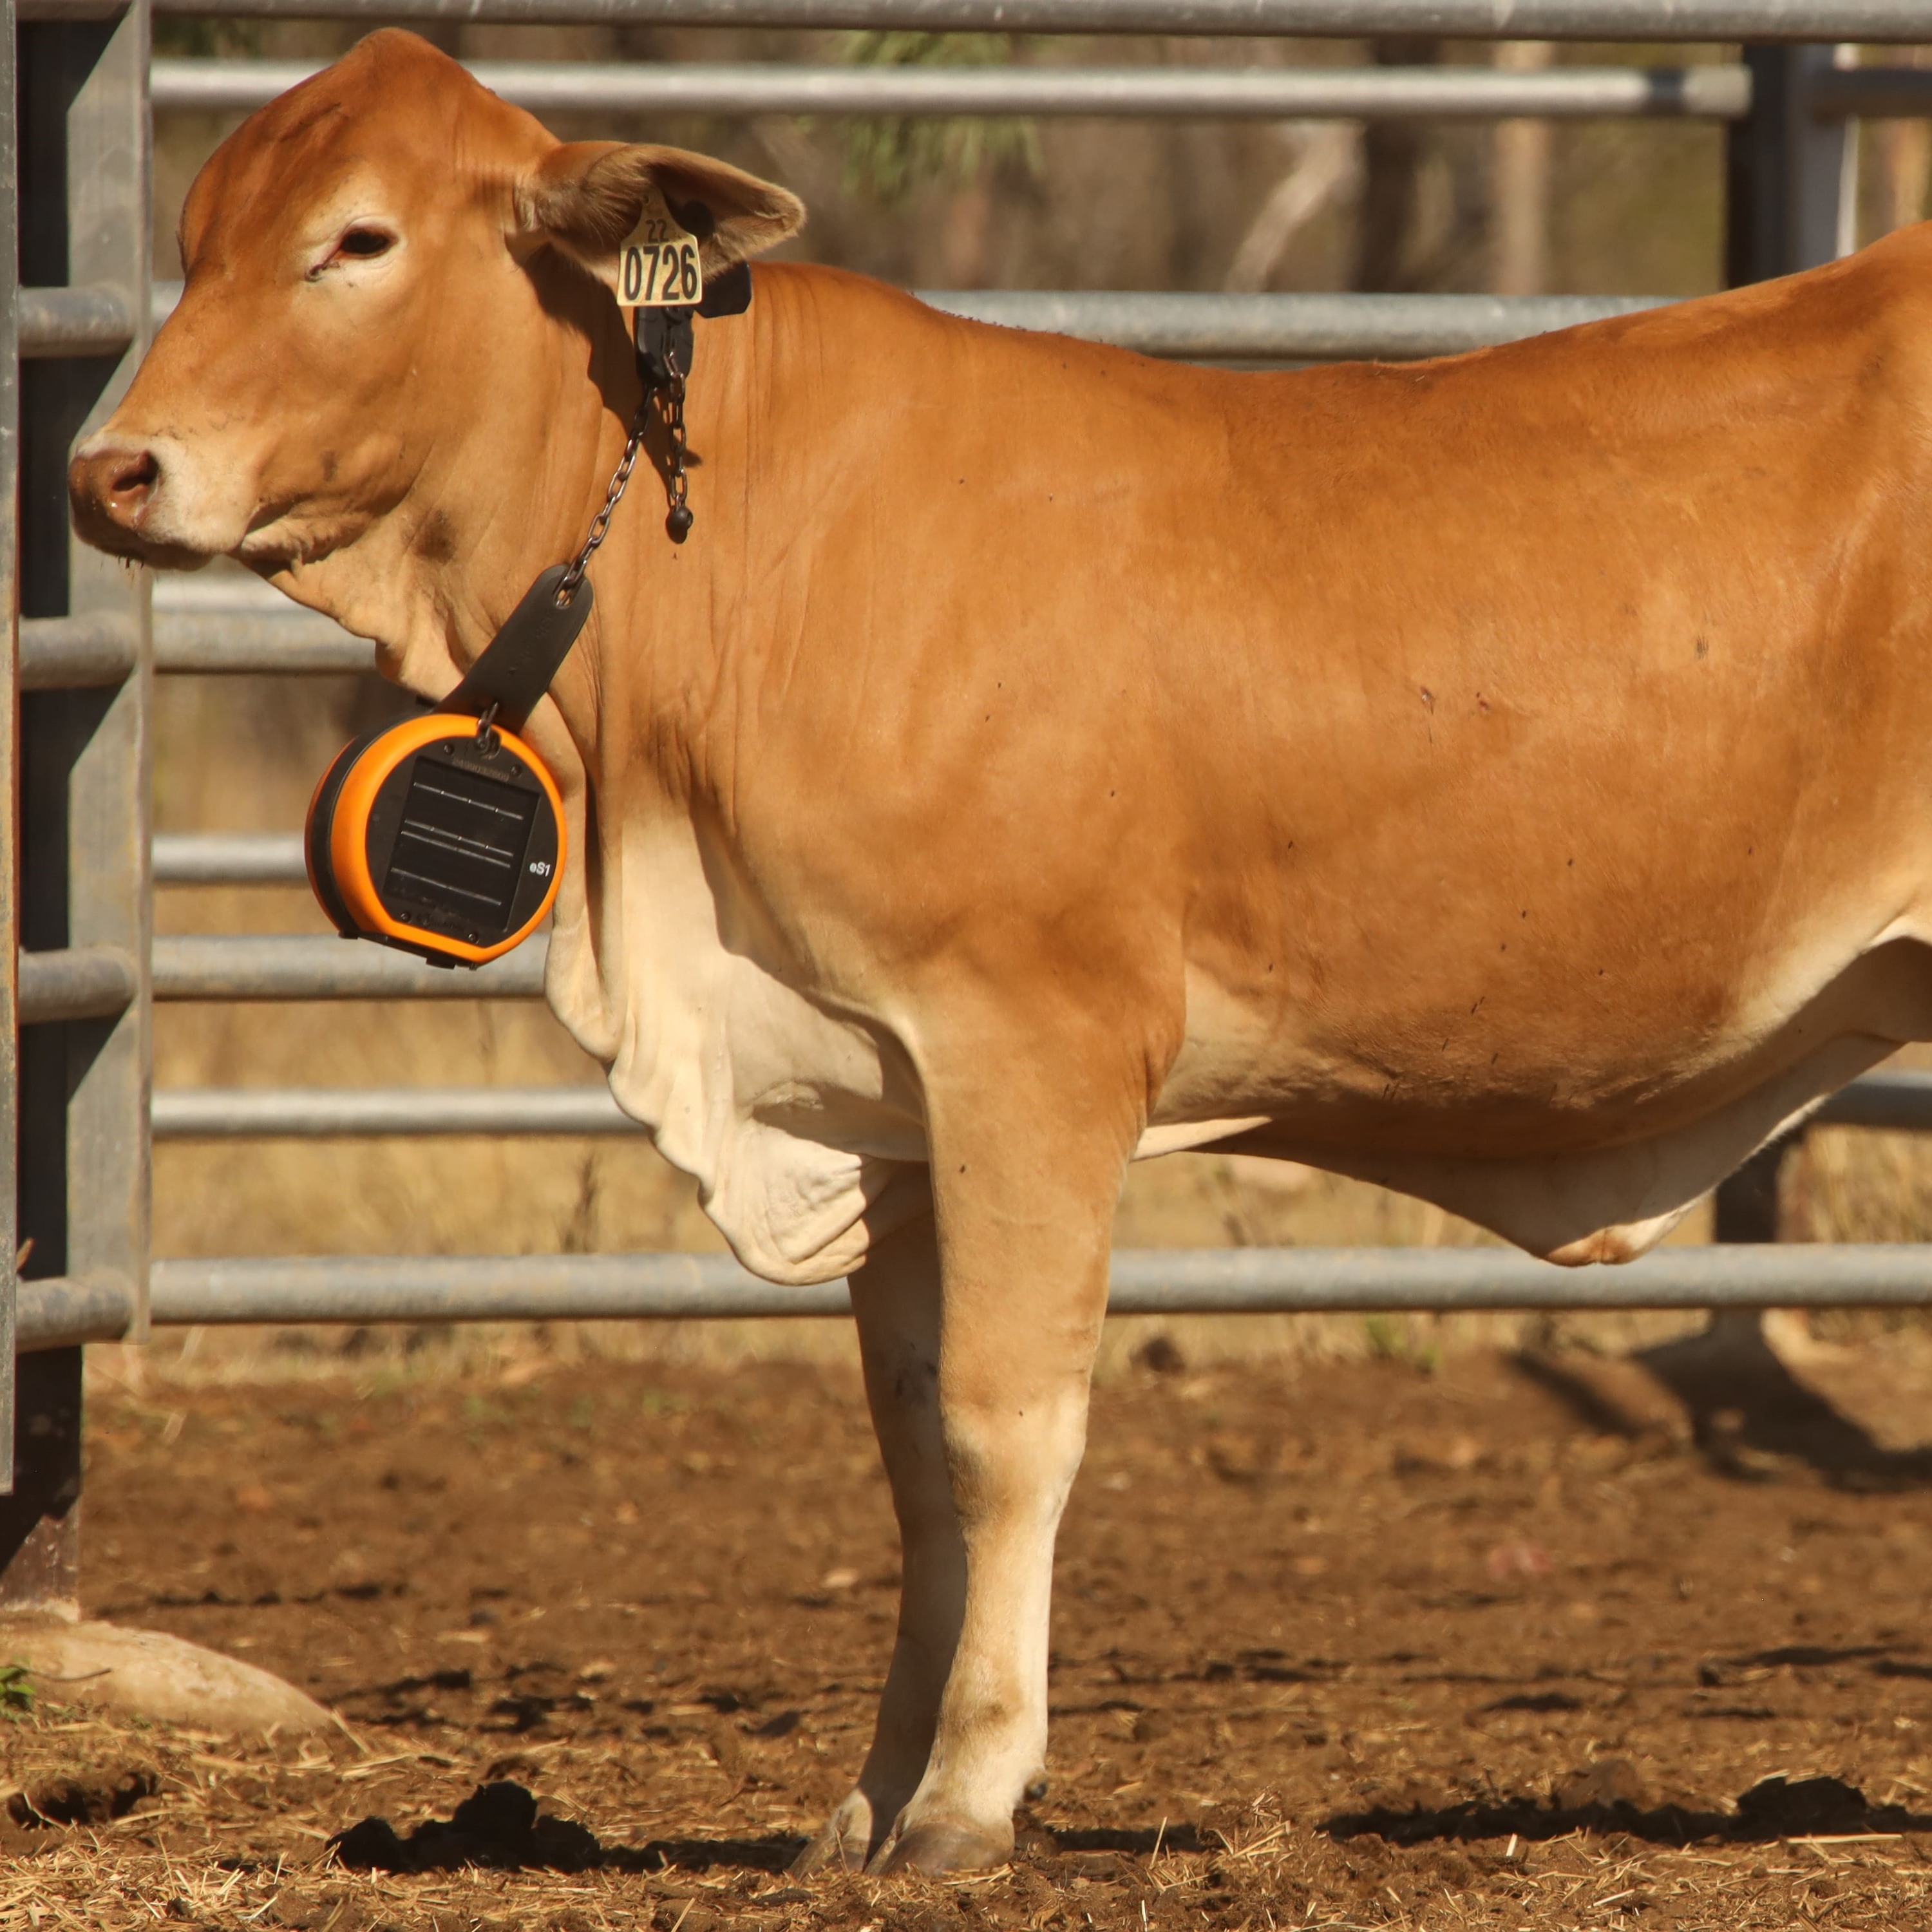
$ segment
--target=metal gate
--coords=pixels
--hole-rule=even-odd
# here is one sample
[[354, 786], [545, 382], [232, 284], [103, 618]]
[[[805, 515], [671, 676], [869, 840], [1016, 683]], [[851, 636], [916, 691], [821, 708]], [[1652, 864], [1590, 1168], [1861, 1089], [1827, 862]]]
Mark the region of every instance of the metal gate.
[[[152, 282], [147, 254], [150, 111], [248, 108], [309, 71], [296, 63], [149, 59], [149, 10], [195, 15], [1153, 33], [1750, 41], [1737, 61], [1676, 68], [854, 68], [765, 65], [481, 64], [485, 84], [536, 110], [1304, 117], [1690, 117], [1726, 123], [1729, 279], [1745, 282], [1831, 259], [1846, 228], [1849, 118], [1932, 113], [1932, 71], [1838, 65], [1831, 43], [1932, 40], [1932, 0], [0, 0], [0, 517], [19, 530], [2, 644], [18, 699], [0, 726], [0, 1400], [20, 1412], [0, 1445], [18, 1444], [13, 1498], [0, 1506], [0, 1608], [72, 1598], [76, 1558], [81, 1344], [162, 1324], [841, 1313], [845, 1288], [776, 1289], [720, 1257], [677, 1255], [150, 1262], [148, 1176], [152, 1138], [634, 1132], [604, 1089], [149, 1091], [153, 1001], [538, 996], [542, 943], [462, 979], [373, 946], [266, 935], [154, 939], [149, 914], [155, 882], [277, 882], [302, 876], [298, 836], [151, 836], [148, 700], [156, 674], [364, 670], [370, 647], [310, 615], [170, 584], [150, 603], [145, 578], [70, 542], [64, 472], [71, 442], [110, 410], [174, 292]], [[1502, 1250], [1185, 1250], [1116, 1253], [1111, 1306], [1119, 1312], [1932, 1303], [1932, 1248], [1728, 1246], [1666, 1250], [1628, 1269], [1562, 1271]], [[927, 296], [955, 312], [1076, 334], [1163, 355], [1258, 360], [1442, 353], [1648, 305], [1648, 298], [981, 292]], [[1820, 1118], [1873, 1126], [1932, 1126], [1932, 1078], [1890, 1073], [1855, 1082]], [[1719, 1232], [1751, 1232], [1748, 1187]]]

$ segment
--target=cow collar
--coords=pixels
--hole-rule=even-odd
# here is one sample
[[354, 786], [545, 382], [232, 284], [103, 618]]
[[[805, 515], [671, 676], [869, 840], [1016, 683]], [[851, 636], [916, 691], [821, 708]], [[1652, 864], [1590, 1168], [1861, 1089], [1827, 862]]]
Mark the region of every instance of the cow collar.
[[626, 490], [655, 406], [662, 416], [668, 446], [664, 478], [669, 506], [664, 528], [674, 543], [682, 544], [695, 521], [688, 504], [683, 403], [694, 350], [694, 315], [716, 318], [743, 314], [752, 299], [748, 265], [740, 262], [711, 280], [698, 304], [674, 308], [639, 308], [634, 311], [634, 346], [642, 394], [618, 465], [582, 547], [568, 565], [554, 566], [541, 574], [454, 692], [437, 708], [520, 728], [548, 689], [591, 614], [595, 596], [586, 570]]

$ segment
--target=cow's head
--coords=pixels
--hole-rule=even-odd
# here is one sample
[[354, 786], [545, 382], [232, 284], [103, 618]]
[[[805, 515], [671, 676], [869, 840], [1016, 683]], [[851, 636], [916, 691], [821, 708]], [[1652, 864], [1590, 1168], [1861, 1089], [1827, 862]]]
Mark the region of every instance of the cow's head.
[[180, 226], [185, 290], [112, 418], [79, 447], [69, 473], [74, 519], [84, 539], [112, 554], [163, 567], [193, 567], [226, 554], [311, 602], [313, 567], [382, 531], [359, 562], [406, 570], [492, 548], [513, 553], [505, 581], [568, 554], [604, 484], [597, 461], [637, 393], [614, 295], [618, 249], [653, 188], [674, 206], [699, 205], [707, 273], [779, 242], [803, 220], [795, 197], [723, 164], [673, 149], [607, 142], [562, 143], [416, 36], [386, 30], [250, 118], [215, 153], [192, 187]]

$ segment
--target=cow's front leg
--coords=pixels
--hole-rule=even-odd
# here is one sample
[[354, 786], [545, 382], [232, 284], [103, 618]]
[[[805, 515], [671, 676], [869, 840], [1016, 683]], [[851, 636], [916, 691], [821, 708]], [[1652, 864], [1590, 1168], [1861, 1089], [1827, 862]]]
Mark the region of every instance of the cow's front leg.
[[856, 1785], [792, 1868], [800, 1875], [831, 1862], [862, 1868], [913, 1795], [926, 1769], [966, 1600], [966, 1555], [948, 1472], [938, 1399], [940, 1322], [940, 1269], [933, 1220], [926, 1216], [876, 1245], [850, 1281], [868, 1397], [902, 1537], [902, 1584], [897, 1634], [870, 1749]]
[[[1067, 1118], [1035, 1092], [1030, 1112], [1004, 1106], [970, 1111], [964, 1126], [940, 1109], [929, 1127], [941, 1272], [937, 1378], [938, 1430], [964, 1568], [964, 1595], [928, 1756], [920, 1781], [872, 1858], [871, 1869], [943, 1870], [997, 1864], [1011, 1852], [1013, 1808], [1042, 1772], [1047, 1737], [1047, 1674], [1052, 1566], [1057, 1527], [1084, 1448], [1090, 1372], [1105, 1309], [1111, 1227], [1124, 1162], [1138, 1127], [1124, 1106]], [[942, 1623], [935, 1613], [918, 1667], [928, 1671], [938, 1656]]]

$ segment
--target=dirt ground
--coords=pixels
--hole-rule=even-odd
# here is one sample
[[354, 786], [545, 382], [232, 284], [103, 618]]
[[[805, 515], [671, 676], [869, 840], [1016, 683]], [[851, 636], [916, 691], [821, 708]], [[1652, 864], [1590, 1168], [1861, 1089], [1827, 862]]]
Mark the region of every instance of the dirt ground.
[[1776, 1366], [1722, 1408], [1682, 1348], [1638, 1367], [1582, 1354], [1192, 1367], [1158, 1342], [1096, 1391], [1092, 1447], [1064, 1532], [1054, 1644], [1051, 1780], [1009, 1868], [962, 1882], [785, 1878], [785, 1862], [857, 1766], [893, 1623], [896, 1540], [856, 1383], [836, 1365], [526, 1364], [484, 1381], [370, 1375], [96, 1397], [86, 1502], [89, 1610], [220, 1647], [288, 1676], [342, 1714], [341, 1736], [262, 1745], [78, 1717], [50, 1700], [0, 1726], [0, 1926], [257, 1924], [348, 1932], [374, 1926], [926, 1928], [1246, 1927], [1923, 1926], [1932, 1910], [1932, 1460], [1912, 1447], [1932, 1377], [1924, 1352], [1838, 1351], [1801, 1385]]

